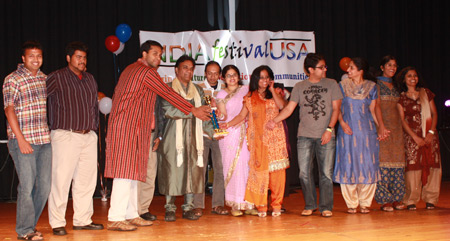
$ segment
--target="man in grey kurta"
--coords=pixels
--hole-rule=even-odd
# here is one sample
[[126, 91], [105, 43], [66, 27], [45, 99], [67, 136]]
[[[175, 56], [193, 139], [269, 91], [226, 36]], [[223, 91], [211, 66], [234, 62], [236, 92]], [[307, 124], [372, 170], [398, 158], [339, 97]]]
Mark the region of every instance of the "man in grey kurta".
[[[194, 193], [202, 193], [204, 188], [203, 162], [202, 158], [203, 154], [203, 133], [207, 133], [211, 138], [213, 134], [213, 129], [210, 121], [204, 121], [202, 122], [191, 114], [187, 115], [183, 113], [166, 101], [164, 99], [161, 103], [166, 121], [159, 152], [161, 154], [158, 163], [158, 176], [159, 192], [166, 196], [166, 207], [165, 221], [175, 221], [175, 198], [180, 195], [184, 195], [183, 213], [182, 217], [189, 220], [196, 220], [199, 218], [193, 211], [194, 205], [193, 203]], [[175, 67], [176, 78], [169, 85], [178, 93], [195, 106], [204, 104], [203, 98], [204, 94], [202, 89], [191, 82], [195, 65], [195, 61], [189, 56], [183, 55], [177, 61]]]

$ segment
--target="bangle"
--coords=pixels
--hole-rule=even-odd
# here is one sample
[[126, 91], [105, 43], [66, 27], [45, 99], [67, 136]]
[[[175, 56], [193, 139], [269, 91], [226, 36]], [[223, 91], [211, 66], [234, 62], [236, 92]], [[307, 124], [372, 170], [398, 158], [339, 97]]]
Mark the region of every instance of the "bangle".
[[221, 114], [218, 118], [218, 120], [222, 121], [224, 118], [224, 116], [221, 112]]
[[431, 130], [428, 130], [428, 134], [429, 133], [433, 135], [435, 134], [435, 132]]
[[327, 127], [326, 131], [329, 131], [331, 134], [333, 132], [333, 128], [329, 127]]

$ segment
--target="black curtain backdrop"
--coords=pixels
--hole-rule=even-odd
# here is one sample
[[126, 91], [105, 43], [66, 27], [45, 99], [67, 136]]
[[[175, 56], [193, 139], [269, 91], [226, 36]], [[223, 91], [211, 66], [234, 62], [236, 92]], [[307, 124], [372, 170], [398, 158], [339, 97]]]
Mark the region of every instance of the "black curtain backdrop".
[[[316, 52], [323, 53], [327, 60], [328, 76], [339, 80], [344, 72], [337, 66], [341, 57], [365, 57], [377, 70], [382, 55], [391, 54], [397, 57], [400, 68], [410, 65], [417, 67], [429, 87], [436, 95], [435, 101], [439, 114], [439, 127], [449, 123], [449, 111], [444, 110], [443, 104], [446, 99], [450, 99], [450, 82], [446, 80], [446, 70], [450, 70], [450, 62], [445, 59], [450, 56], [449, 18], [450, 1], [440, 0], [433, 1], [381, 0], [318, 0], [314, 1], [298, 0], [283, 0], [279, 1], [267, 0], [237, 1], [236, 18], [236, 30], [261, 30], [280, 31], [285, 30], [314, 31], [316, 39]], [[32, 1], [28, 0], [2, 0], [0, 4], [0, 78], [2, 84], [4, 78], [16, 68], [21, 59], [20, 47], [24, 41], [32, 39], [40, 41], [44, 49], [44, 63], [42, 69], [47, 74], [66, 65], [64, 49], [67, 43], [76, 40], [86, 42], [90, 48], [87, 67], [88, 72], [92, 73], [98, 82], [99, 90], [112, 97], [115, 85], [113, 55], [104, 47], [104, 41], [107, 36], [114, 35], [116, 26], [122, 23], [130, 25], [132, 32], [132, 37], [125, 45], [124, 51], [115, 59], [120, 70], [139, 58], [139, 30], [170, 32], [193, 30], [207, 31], [219, 29], [224, 21], [224, 14], [218, 14], [225, 0], [158, 1], [154, 0], [67, 0], [63, 1], [53, 0]], [[6, 144], [0, 144], [0, 199], [14, 199], [17, 182], [12, 161], [8, 156]], [[448, 159], [449, 155], [448, 145], [442, 143], [449, 138], [441, 138], [444, 177], [449, 177]], [[5, 116], [0, 113], [0, 139], [6, 139]], [[449, 133], [442, 131], [442, 137], [448, 137]], [[295, 134], [295, 128], [290, 132]]]

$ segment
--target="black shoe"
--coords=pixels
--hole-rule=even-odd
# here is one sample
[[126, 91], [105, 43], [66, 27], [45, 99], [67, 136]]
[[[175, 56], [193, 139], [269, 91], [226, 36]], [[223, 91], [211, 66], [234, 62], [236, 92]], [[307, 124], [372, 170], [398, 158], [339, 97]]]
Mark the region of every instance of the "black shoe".
[[283, 207], [281, 207], [280, 211], [281, 213], [285, 213], [286, 211], [287, 210]]
[[172, 222], [176, 221], [176, 219], [175, 212], [173, 211], [166, 211], [165, 214], [165, 218], [163, 219], [167, 222]]
[[98, 224], [93, 223], [83, 226], [73, 226], [73, 230], [100, 230], [104, 229], [104, 226], [102, 224]]
[[156, 215], [151, 214], [150, 212], [147, 212], [139, 216], [143, 219], [149, 221], [155, 221], [157, 219]]
[[67, 233], [65, 227], [60, 227], [56, 228], [53, 228], [53, 234], [56, 235], [60, 236], [67, 235]]
[[182, 218], [190, 220], [198, 220], [199, 218], [200, 217], [194, 214], [196, 213], [192, 210], [188, 210], [190, 211], [183, 211]]

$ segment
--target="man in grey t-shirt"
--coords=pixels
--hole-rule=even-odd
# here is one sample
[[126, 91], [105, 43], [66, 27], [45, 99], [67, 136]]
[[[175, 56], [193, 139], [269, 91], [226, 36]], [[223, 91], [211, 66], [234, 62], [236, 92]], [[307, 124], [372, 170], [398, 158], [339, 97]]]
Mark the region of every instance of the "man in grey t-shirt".
[[331, 217], [333, 205], [333, 185], [332, 178], [335, 147], [334, 127], [337, 121], [340, 109], [341, 101], [343, 97], [336, 80], [326, 78], [327, 67], [323, 56], [315, 53], [309, 53], [304, 62], [304, 69], [309, 77], [307, 80], [298, 83], [294, 86], [290, 100], [287, 106], [272, 120], [268, 122], [267, 128], [271, 129], [274, 125], [290, 116], [298, 104], [300, 108], [299, 114], [300, 120], [298, 131], [298, 139], [297, 144], [300, 175], [299, 173], [305, 204], [305, 208], [302, 212], [302, 216], [310, 216], [317, 208], [317, 195], [315, 189], [314, 178], [312, 174], [312, 161], [315, 155], [318, 163], [320, 195], [319, 211], [323, 217]]

